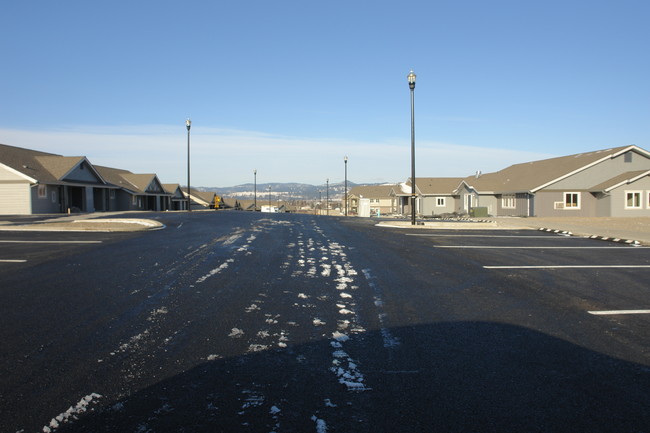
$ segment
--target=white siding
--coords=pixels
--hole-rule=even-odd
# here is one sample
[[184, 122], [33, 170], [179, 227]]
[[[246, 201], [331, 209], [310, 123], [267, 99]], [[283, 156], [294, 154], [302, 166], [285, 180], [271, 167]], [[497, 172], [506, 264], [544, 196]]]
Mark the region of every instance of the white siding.
[[0, 185], [0, 215], [26, 215], [31, 214], [31, 202], [30, 183], [5, 183]]

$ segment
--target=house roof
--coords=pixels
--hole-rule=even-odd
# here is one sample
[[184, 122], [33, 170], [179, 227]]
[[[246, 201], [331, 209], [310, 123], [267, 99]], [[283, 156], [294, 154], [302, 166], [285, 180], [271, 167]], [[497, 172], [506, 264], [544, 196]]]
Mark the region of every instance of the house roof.
[[[192, 200], [205, 206], [213, 204], [216, 194], [215, 192], [201, 191], [197, 190], [193, 188], [190, 188], [190, 195]], [[187, 189], [181, 189], [186, 197]]]
[[478, 177], [472, 176], [466, 178], [462, 181], [470, 187], [480, 192], [492, 193], [521, 192], [534, 192], [556, 182], [605, 160], [619, 155], [627, 151], [632, 150], [650, 157], [649, 153], [639, 147], [632, 145], [589, 152], [512, 165], [495, 173], [487, 173]]
[[389, 184], [385, 185], [379, 185], [357, 186], [351, 188], [348, 194], [353, 195], [358, 197], [371, 198], [389, 198], [391, 190], [396, 186], [393, 184]]
[[138, 194], [146, 194], [150, 191], [147, 191], [152, 182], [157, 181], [157, 175], [152, 173], [144, 174], [136, 174], [127, 170], [101, 166], [95, 166], [100, 175], [110, 183], [114, 185]]
[[646, 176], [650, 176], [650, 170], [640, 170], [638, 171], [634, 171], [623, 173], [608, 180], [600, 184], [594, 186], [590, 188], [590, 192], [608, 192], [614, 189], [626, 184], [630, 184]]
[[463, 180], [464, 179], [459, 177], [439, 178], [416, 178], [416, 189], [423, 195], [449, 195], [452, 191], [456, 190]]
[[162, 184], [162, 186], [165, 192], [172, 195], [173, 197], [171, 198], [183, 198], [185, 197], [181, 189], [181, 188], [180, 184]]
[[[0, 143], [0, 162], [29, 179], [36, 182], [52, 184], [60, 184], [65, 181], [65, 177], [71, 173], [75, 168], [84, 163], [92, 170], [97, 177], [100, 183], [105, 183], [102, 177], [84, 156], [69, 157], [6, 145]], [[78, 181], [72, 180], [72, 182], [80, 182]]]

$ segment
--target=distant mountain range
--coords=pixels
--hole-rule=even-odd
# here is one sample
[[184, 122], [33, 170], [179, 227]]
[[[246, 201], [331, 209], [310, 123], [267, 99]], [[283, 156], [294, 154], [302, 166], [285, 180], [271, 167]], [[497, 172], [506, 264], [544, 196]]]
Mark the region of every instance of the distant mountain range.
[[[271, 183], [257, 184], [257, 198], [268, 198], [270, 193], [272, 200], [325, 200], [329, 190], [329, 200], [341, 200], [345, 193], [345, 185], [342, 181], [341, 183], [330, 183], [328, 189], [327, 184], [319, 185], [315, 185], [296, 183]], [[249, 199], [253, 199], [255, 192], [255, 185], [250, 183], [229, 187], [198, 187], [197, 190], [214, 192], [221, 196], [228, 198]], [[360, 185], [355, 183], [348, 181], [348, 192], [352, 187]]]

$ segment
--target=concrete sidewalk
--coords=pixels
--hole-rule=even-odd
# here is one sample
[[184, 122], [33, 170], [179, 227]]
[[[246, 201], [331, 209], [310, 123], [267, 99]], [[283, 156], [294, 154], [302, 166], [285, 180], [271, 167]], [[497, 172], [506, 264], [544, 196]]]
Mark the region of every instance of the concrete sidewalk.
[[27, 217], [7, 218], [7, 220], [0, 220], [0, 231], [50, 231], [54, 232], [59, 231], [73, 231], [84, 232], [88, 231], [105, 232], [117, 232], [151, 230], [164, 228], [163, 224], [155, 220], [150, 219], [132, 218], [117, 218], [117, 216], [123, 216], [129, 212], [113, 212], [111, 213], [93, 213], [83, 214], [31, 216]]
[[496, 229], [545, 229], [570, 233], [575, 236], [590, 237], [646, 245], [650, 245], [650, 217], [530, 217], [526, 218], [514, 217], [494, 217], [481, 220], [453, 221], [429, 219], [424, 221], [421, 225], [412, 226], [410, 221], [381, 221], [378, 226], [425, 229], [441, 229], [458, 230], [481, 229], [485, 230]]

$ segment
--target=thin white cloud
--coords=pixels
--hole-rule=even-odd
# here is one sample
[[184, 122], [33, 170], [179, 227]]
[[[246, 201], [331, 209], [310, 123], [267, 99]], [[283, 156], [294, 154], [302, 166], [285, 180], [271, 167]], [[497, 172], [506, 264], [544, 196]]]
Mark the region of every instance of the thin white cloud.
[[[276, 182], [295, 182], [322, 184], [328, 179], [333, 183], [344, 181], [344, 155], [348, 156], [348, 179], [357, 183], [398, 182], [410, 177], [410, 139], [369, 142], [334, 139], [295, 137], [269, 134], [260, 132], [211, 128], [191, 129], [190, 143], [191, 163], [191, 184], [197, 186], [228, 186], [253, 182], [253, 168], [258, 170], [257, 183]], [[0, 143], [68, 156], [86, 156], [93, 164], [122, 168], [138, 173], [156, 173], [162, 182], [187, 184], [187, 131], [183, 126], [153, 125], [131, 126], [64, 128], [53, 130], [34, 130], [0, 129]], [[497, 171], [512, 164], [557, 156], [539, 152], [519, 151], [421, 140], [416, 143], [416, 176], [421, 177], [459, 177], [473, 174], [477, 169], [486, 172]]]

